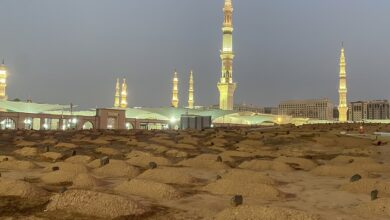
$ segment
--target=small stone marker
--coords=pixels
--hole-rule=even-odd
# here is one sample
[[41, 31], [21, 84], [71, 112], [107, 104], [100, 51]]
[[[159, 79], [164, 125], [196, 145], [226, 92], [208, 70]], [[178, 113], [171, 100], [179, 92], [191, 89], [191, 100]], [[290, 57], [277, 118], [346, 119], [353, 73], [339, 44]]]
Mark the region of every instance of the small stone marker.
[[7, 157], [3, 158], [3, 161], [8, 161], [9, 159], [10, 158]]
[[223, 161], [221, 156], [218, 156], [216, 160], [218, 162], [222, 162]]
[[235, 207], [236, 207], [243, 204], [243, 196], [241, 195], [236, 195], [232, 197], [231, 200], [231, 205]]
[[58, 171], [60, 168], [58, 166], [54, 166], [53, 168], [52, 166], [52, 171]]
[[350, 178], [350, 182], [354, 182], [358, 181], [362, 178], [361, 175], [357, 174], [354, 175]]
[[157, 163], [153, 162], [149, 162], [149, 168], [152, 169], [156, 169], [157, 167]]
[[100, 164], [101, 166], [105, 166], [105, 165], [109, 164], [109, 157], [105, 156], [106, 157], [102, 157], [100, 160]]
[[222, 179], [223, 178], [219, 175], [217, 175], [216, 178], [216, 180]]
[[76, 156], [77, 152], [74, 150], [72, 150], [72, 156]]
[[46, 152], [49, 152], [50, 151], [50, 147], [48, 146], [46, 146], [45, 149]]
[[59, 190], [60, 193], [63, 193], [68, 189], [64, 186], [62, 186]]
[[372, 201], [377, 199], [378, 197], [379, 190], [378, 192], [378, 190], [374, 190], [372, 191], [371, 192], [371, 199]]

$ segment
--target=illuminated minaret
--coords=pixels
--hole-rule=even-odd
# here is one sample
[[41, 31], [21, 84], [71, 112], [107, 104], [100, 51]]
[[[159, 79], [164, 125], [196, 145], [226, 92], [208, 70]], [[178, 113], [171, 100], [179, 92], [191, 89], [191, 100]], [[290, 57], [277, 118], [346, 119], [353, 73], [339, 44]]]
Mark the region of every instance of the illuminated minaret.
[[114, 102], [114, 106], [115, 108], [119, 108], [120, 106], [120, 85], [119, 78], [117, 78], [116, 87]]
[[127, 88], [126, 79], [123, 79], [123, 81], [121, 91], [121, 96], [120, 107], [123, 108], [127, 108], [128, 104], [127, 99]]
[[173, 81], [172, 98], [172, 107], [177, 108], [178, 108], [179, 101], [178, 96], [178, 81], [179, 83], [177, 71], [175, 69]]
[[222, 75], [218, 84], [218, 88], [220, 95], [220, 109], [225, 110], [233, 110], [234, 100], [234, 93], [237, 86], [233, 81], [233, 76], [232, 78], [233, 70], [233, 61], [234, 57], [233, 48], [233, 26], [232, 22], [233, 8], [231, 0], [225, 0], [224, 10], [224, 19], [222, 31], [223, 31], [223, 40], [221, 54], [220, 56], [222, 61]]
[[338, 108], [339, 112], [339, 122], [346, 122], [347, 120], [347, 114], [348, 110], [347, 103], [347, 91], [346, 72], [346, 64], [344, 50], [344, 46], [342, 45], [340, 60], [340, 70], [339, 99], [339, 104]]
[[193, 109], [194, 107], [194, 85], [193, 76], [193, 72], [191, 69], [190, 74], [189, 84], [189, 88], [188, 95], [189, 93], [188, 102], [188, 107], [189, 109]]
[[0, 67], [0, 100], [7, 100], [8, 96], [7, 98], [6, 91], [7, 81], [8, 69], [5, 65], [4, 58]]

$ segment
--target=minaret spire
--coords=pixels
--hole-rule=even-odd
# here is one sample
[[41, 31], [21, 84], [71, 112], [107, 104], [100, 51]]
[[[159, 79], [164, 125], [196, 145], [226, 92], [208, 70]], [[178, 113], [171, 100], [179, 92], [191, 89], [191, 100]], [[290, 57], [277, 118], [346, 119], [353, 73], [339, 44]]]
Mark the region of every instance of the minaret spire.
[[344, 43], [342, 43], [341, 53], [340, 58], [340, 70], [339, 81], [340, 79], [339, 86], [339, 104], [338, 108], [339, 112], [339, 122], [345, 122], [348, 120], [347, 115], [348, 110], [347, 103], [347, 91], [346, 72], [346, 63], [344, 47]]
[[232, 18], [233, 14], [233, 6], [231, 0], [225, 0], [224, 9], [223, 7], [224, 16], [223, 29], [222, 27], [223, 36], [223, 40], [221, 54], [220, 56], [222, 61], [222, 67], [221, 76], [220, 80], [218, 84], [218, 88], [220, 93], [220, 109], [225, 110], [233, 110], [234, 102], [234, 93], [237, 86], [233, 81], [233, 61], [234, 57], [233, 48], [233, 22]]
[[178, 108], [179, 101], [178, 94], [178, 82], [179, 82], [178, 78], [178, 74], [176, 70], [177, 69], [175, 69], [173, 81], [172, 98], [172, 107], [177, 108]]
[[117, 78], [116, 84], [115, 95], [114, 102], [114, 106], [115, 108], [119, 108], [120, 106], [120, 85], [119, 78]]
[[189, 93], [188, 102], [188, 107], [189, 109], [193, 109], [194, 107], [194, 83], [193, 76], [193, 72], [191, 69], [190, 74], [189, 84], [189, 88], [188, 95]]
[[127, 88], [126, 79], [123, 79], [122, 87], [121, 96], [121, 103], [120, 101], [121, 105], [120, 103], [121, 108], [127, 108], [128, 106], [127, 97], [128, 93], [127, 92]]
[[7, 81], [8, 73], [8, 69], [5, 65], [4, 59], [3, 58], [2, 63], [0, 66], [0, 100], [7, 100], [8, 98], [6, 93]]

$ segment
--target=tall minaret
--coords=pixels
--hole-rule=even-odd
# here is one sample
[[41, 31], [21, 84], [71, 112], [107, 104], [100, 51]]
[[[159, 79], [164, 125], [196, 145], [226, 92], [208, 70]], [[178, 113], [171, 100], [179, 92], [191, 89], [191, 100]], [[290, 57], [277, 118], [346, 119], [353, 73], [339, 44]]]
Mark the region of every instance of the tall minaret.
[[233, 98], [235, 90], [237, 86], [233, 81], [233, 76], [232, 78], [233, 70], [233, 61], [234, 57], [233, 48], [233, 26], [232, 22], [233, 8], [231, 0], [225, 0], [224, 10], [224, 19], [222, 31], [223, 31], [223, 40], [221, 54], [220, 56], [222, 61], [222, 75], [218, 84], [218, 89], [220, 93], [220, 109], [225, 110], [233, 110], [234, 102], [234, 98]]
[[6, 94], [7, 81], [8, 69], [5, 65], [4, 58], [0, 67], [0, 100], [7, 100], [8, 98]]
[[188, 102], [188, 107], [189, 109], [193, 109], [194, 107], [194, 83], [193, 76], [193, 72], [191, 69], [190, 74], [189, 84], [189, 88], [188, 95], [189, 93]]
[[344, 50], [344, 46], [342, 45], [340, 60], [340, 73], [339, 92], [339, 104], [338, 108], [339, 112], [339, 122], [345, 122], [348, 120], [347, 115], [348, 110], [347, 103], [347, 91], [346, 72], [346, 64]]
[[179, 101], [178, 94], [178, 81], [179, 83], [177, 71], [175, 69], [173, 81], [172, 99], [172, 107], [177, 108], [178, 108]]
[[121, 91], [121, 98], [120, 107], [123, 108], [127, 108], [128, 104], [127, 99], [127, 88], [126, 79], [123, 79], [123, 81]]
[[119, 78], [117, 78], [116, 87], [116, 89], [114, 101], [114, 106], [115, 108], [119, 108], [120, 106], [120, 85]]

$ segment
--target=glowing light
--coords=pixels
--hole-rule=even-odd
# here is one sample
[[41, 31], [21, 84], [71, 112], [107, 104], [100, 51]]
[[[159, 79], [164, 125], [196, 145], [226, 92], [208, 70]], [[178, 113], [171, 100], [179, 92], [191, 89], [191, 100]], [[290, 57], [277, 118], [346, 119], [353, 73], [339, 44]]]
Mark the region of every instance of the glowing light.
[[177, 122], [177, 119], [174, 117], [173, 116], [170, 120], [170, 124], [171, 122], [173, 124]]
[[45, 124], [43, 125], [44, 129], [48, 129], [48, 124]]
[[73, 118], [72, 121], [73, 124], [76, 124], [78, 120], [76, 119], [78, 118]]

